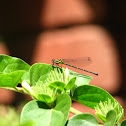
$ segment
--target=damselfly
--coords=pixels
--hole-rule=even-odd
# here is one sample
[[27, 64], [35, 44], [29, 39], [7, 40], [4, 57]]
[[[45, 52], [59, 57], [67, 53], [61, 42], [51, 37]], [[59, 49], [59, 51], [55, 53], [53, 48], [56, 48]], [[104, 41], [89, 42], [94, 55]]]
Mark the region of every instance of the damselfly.
[[[76, 60], [72, 59], [56, 59], [58, 60], [52, 59], [53, 66], [55, 62], [55, 64], [62, 64], [75, 68], [86, 72], [91, 73], [95, 75], [98, 75], [98, 73], [92, 72], [78, 67], [68, 64], [67, 62], [74, 62]], [[90, 62], [92, 60], [88, 57], [84, 59], [88, 59], [86, 60]]]

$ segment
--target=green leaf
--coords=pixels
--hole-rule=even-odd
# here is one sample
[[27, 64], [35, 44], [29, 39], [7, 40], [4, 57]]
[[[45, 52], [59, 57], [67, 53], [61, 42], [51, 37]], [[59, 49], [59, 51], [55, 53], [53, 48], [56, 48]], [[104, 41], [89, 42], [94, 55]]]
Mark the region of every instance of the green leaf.
[[62, 113], [62, 112], [52, 109], [49, 109], [49, 108], [45, 103], [37, 101], [32, 101], [30, 102], [24, 106], [24, 107], [21, 114], [20, 123], [23, 124], [28, 123], [26, 122], [31, 122], [35, 125], [33, 126], [63, 126], [62, 124], [63, 120], [63, 116], [64, 117]]
[[60, 81], [56, 81], [54, 82], [49, 84], [49, 87], [52, 88], [57, 89], [57, 92], [60, 93], [64, 91], [65, 83]]
[[66, 91], [70, 89], [75, 85], [76, 77], [73, 77], [64, 88]]
[[120, 126], [126, 126], [126, 119], [122, 121]]
[[92, 78], [91, 76], [90, 76], [79, 74], [73, 71], [69, 70], [71, 75], [70, 77], [73, 78], [74, 75], [76, 78], [75, 84], [70, 90], [70, 96], [72, 97], [76, 88], [82, 85], [88, 85]]
[[85, 75], [77, 73], [71, 70], [69, 70], [70, 73], [72, 77], [70, 78], [73, 78], [73, 76], [77, 77], [75, 83], [77, 86], [86, 85], [84, 84], [89, 84], [90, 80], [91, 82], [92, 77], [90, 76]]
[[94, 109], [97, 104], [99, 104], [100, 101], [103, 102], [108, 100], [108, 98], [111, 99], [112, 102], [114, 102], [114, 98], [106, 91], [98, 87], [90, 85], [84, 85], [77, 87], [74, 91], [74, 93], [72, 99], [82, 104]]
[[74, 85], [70, 90], [70, 96], [73, 97], [74, 92], [77, 87], [77, 85]]
[[8, 125], [15, 126], [19, 126], [19, 116], [20, 118], [19, 112], [17, 112], [15, 108], [9, 106], [1, 105], [0, 106], [0, 126], [10, 126]]
[[52, 97], [46, 94], [38, 94], [37, 96], [39, 101], [41, 101], [47, 103], [51, 103], [52, 101]]
[[98, 113], [97, 112], [95, 113], [98, 118], [102, 121], [105, 122], [106, 118], [106, 116]]
[[91, 114], [85, 113], [81, 113], [83, 114], [78, 114], [72, 117], [68, 120], [68, 122], [67, 126], [98, 126], [99, 123], [98, 122], [96, 118]]
[[[119, 124], [118, 122], [117, 126], [121, 126], [120, 122]], [[123, 126], [125, 126], [124, 124]]]
[[[0, 86], [4, 86], [9, 87], [7, 86], [11, 87], [15, 87], [17, 84], [19, 82], [23, 80], [29, 81], [29, 71], [30, 67], [27, 63], [22, 60], [18, 58], [5, 55], [0, 55], [0, 77], [2, 80], [0, 84]], [[14, 84], [11, 83], [15, 82], [14, 83]], [[9, 82], [10, 80], [10, 84]]]
[[52, 65], [41, 63], [37, 63], [33, 65], [32, 64], [30, 71], [30, 83], [33, 87], [35, 85], [37, 81], [43, 81], [43, 82], [47, 79], [48, 75], [48, 73], [52, 70], [53, 70], [54, 67]]
[[5, 55], [0, 55], [0, 73], [3, 74], [11, 73], [18, 70], [22, 70], [29, 71], [30, 66], [25, 62], [22, 60], [18, 58]]
[[22, 76], [23, 76], [23, 75], [25, 71], [23, 71], [19, 70], [21, 71], [16, 71], [11, 73], [5, 74], [0, 74], [0, 87], [11, 87], [15, 88], [20, 81]]
[[54, 110], [61, 111], [64, 115], [63, 125], [65, 125], [66, 122], [69, 114], [69, 112], [71, 105], [71, 97], [70, 99], [69, 95], [65, 94], [62, 94], [58, 96], [56, 101], [56, 105], [54, 109]]
[[117, 115], [115, 110], [111, 110], [107, 113], [106, 120], [104, 126], [114, 126], [116, 123], [116, 117]]
[[19, 125], [20, 126], [34, 126], [34, 123], [30, 121], [28, 121], [24, 123]]

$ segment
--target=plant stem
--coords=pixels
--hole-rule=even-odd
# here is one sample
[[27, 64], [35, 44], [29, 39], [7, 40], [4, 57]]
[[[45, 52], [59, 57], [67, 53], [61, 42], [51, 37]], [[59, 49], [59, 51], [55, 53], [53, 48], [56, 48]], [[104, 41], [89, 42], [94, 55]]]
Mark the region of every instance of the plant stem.
[[1, 87], [1, 88], [13, 91], [18, 92], [25, 94], [29, 94], [22, 88], [16, 87], [15, 88], [9, 87]]
[[79, 114], [83, 112], [78, 111], [78, 110], [73, 108], [72, 106], [70, 109], [70, 112], [74, 114]]

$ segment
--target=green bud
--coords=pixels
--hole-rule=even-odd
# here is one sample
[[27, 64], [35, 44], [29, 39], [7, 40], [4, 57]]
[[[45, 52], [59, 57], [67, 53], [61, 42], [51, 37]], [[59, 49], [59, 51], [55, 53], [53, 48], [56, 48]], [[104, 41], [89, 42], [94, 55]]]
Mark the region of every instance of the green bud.
[[109, 98], [108, 101], [102, 102], [99, 103], [95, 108], [96, 113], [95, 113], [99, 119], [103, 122], [107, 121], [106, 120], [106, 117], [107, 113], [111, 110], [115, 110], [117, 115], [116, 118], [116, 123], [118, 123], [121, 119], [123, 117], [124, 111], [122, 107], [120, 105], [115, 99], [114, 102], [111, 102], [111, 100]]

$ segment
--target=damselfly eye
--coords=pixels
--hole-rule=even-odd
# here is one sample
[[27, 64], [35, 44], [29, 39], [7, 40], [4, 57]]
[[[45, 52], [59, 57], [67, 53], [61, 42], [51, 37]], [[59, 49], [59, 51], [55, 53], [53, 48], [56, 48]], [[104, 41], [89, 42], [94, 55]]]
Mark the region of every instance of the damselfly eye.
[[56, 60], [52, 59], [52, 63], [53, 62]]

